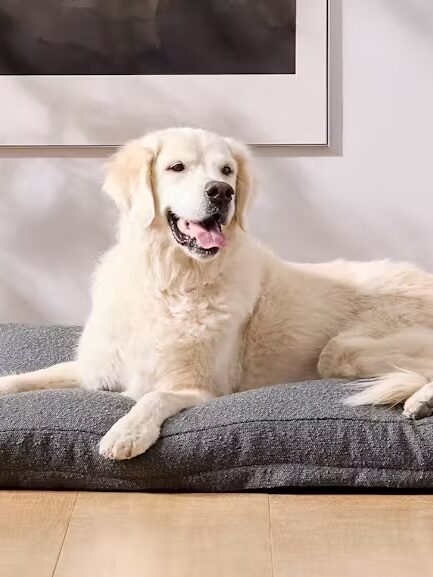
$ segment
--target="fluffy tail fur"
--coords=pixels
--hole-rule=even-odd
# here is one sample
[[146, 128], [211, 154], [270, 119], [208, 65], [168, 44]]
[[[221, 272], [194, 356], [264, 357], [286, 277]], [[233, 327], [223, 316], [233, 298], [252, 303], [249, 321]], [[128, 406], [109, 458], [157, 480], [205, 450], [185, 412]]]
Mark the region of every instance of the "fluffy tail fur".
[[399, 370], [394, 372], [387, 373], [381, 377], [359, 383], [360, 391], [347, 399], [344, 403], [350, 406], [369, 405], [396, 405], [404, 402], [412, 395], [428, 383], [429, 379], [421, 374], [414, 371]]

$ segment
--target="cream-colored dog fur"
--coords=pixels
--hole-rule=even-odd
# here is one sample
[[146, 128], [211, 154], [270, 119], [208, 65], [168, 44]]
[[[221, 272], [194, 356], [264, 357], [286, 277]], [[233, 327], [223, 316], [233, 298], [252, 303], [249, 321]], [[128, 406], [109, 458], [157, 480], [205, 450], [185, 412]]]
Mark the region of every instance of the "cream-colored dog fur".
[[[332, 377], [375, 379], [348, 401], [352, 404], [404, 404], [404, 415], [415, 418], [433, 413], [433, 277], [411, 265], [387, 262], [356, 263], [341, 261], [315, 265], [283, 262], [245, 232], [244, 216], [251, 194], [251, 177], [247, 150], [242, 144], [196, 129], [170, 129], [145, 136], [124, 146], [112, 160], [104, 187], [120, 207], [118, 242], [102, 258], [94, 278], [92, 295], [93, 307], [81, 338], [76, 361], [30, 373], [0, 378], [0, 392], [6, 394], [37, 389], [72, 387], [118, 391], [137, 400], [132, 410], [112, 426], [100, 442], [100, 454], [112, 459], [129, 459], [147, 450], [157, 439], [164, 419], [215, 396], [277, 383]], [[169, 210], [192, 223], [205, 218], [204, 188], [210, 180], [229, 183], [235, 191], [223, 231], [227, 242], [214, 257], [198, 258], [176, 242], [166, 218]], [[185, 169], [177, 173], [169, 168], [182, 161]], [[227, 164], [233, 172], [227, 175], [220, 172]]]

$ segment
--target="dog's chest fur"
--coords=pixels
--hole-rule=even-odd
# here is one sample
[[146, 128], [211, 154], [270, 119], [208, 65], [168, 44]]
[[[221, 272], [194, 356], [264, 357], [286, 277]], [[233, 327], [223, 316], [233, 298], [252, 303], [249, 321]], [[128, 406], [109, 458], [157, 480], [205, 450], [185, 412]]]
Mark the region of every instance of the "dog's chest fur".
[[206, 349], [206, 356], [210, 362], [202, 376], [204, 386], [213, 388], [216, 395], [228, 393], [236, 389], [240, 379], [242, 347], [242, 332], [246, 322], [253, 310], [258, 291], [258, 286], [245, 285], [245, 276], [238, 266], [226, 266], [223, 274], [204, 279], [183, 271], [171, 279], [158, 278], [159, 271], [145, 269], [148, 264], [139, 256], [133, 261], [129, 250], [127, 261], [122, 259], [122, 247], [117, 246], [104, 259], [95, 277], [92, 313], [81, 339], [78, 357], [86, 386], [126, 392], [136, 398], [153, 389], [164, 377], [164, 371], [170, 371], [172, 366], [196, 362], [192, 351]]

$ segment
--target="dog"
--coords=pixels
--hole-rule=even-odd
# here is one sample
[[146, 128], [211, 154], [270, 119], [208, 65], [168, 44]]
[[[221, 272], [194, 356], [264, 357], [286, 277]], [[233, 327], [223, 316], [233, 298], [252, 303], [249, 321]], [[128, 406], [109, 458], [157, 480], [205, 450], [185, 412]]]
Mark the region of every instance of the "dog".
[[368, 379], [350, 400], [348, 404], [404, 404], [404, 416], [415, 419], [433, 414], [433, 276], [409, 264], [385, 261], [362, 263], [339, 261], [321, 264], [285, 263], [246, 232], [245, 216], [252, 197], [253, 182], [249, 152], [243, 144], [200, 129], [176, 128], [152, 133], [124, 145], [111, 160], [103, 188], [117, 203], [120, 213], [117, 242], [99, 261], [92, 288], [92, 309], [80, 339], [75, 360], [30, 373], [0, 377], [0, 394], [41, 389], [77, 387], [117, 392], [136, 400], [134, 407], [111, 427], [99, 443], [100, 455], [117, 460], [132, 458], [146, 451], [158, 439], [163, 421], [181, 411], [219, 396], [273, 384], [321, 378]]

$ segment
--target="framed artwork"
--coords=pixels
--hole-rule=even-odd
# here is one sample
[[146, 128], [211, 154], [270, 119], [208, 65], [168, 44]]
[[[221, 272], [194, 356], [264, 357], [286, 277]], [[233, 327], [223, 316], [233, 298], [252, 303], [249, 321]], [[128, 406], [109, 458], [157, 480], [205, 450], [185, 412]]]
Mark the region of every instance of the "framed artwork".
[[328, 145], [328, 41], [327, 37], [328, 5], [327, 0], [38, 0], [37, 9], [30, 9], [27, 0], [1, 0], [0, 12], [0, 146], [116, 145], [150, 130], [179, 125], [198, 126], [236, 137], [251, 144]]

